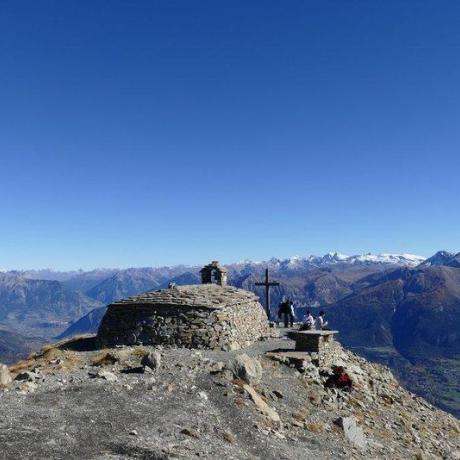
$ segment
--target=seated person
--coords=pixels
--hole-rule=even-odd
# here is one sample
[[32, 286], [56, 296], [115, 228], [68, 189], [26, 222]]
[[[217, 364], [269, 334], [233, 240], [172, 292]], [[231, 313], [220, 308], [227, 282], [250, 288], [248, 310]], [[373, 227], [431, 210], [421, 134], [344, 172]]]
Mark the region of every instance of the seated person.
[[302, 331], [309, 330], [314, 330], [315, 320], [310, 311], [307, 311], [303, 319], [302, 324], [299, 330]]
[[334, 374], [327, 379], [325, 386], [329, 388], [335, 388], [340, 389], [347, 392], [351, 392], [353, 383], [351, 377], [345, 372], [344, 367], [340, 366], [335, 366], [333, 370]]
[[323, 311], [321, 311], [315, 322], [315, 326], [317, 330], [330, 330], [328, 326], [328, 322], [325, 319], [325, 312]]

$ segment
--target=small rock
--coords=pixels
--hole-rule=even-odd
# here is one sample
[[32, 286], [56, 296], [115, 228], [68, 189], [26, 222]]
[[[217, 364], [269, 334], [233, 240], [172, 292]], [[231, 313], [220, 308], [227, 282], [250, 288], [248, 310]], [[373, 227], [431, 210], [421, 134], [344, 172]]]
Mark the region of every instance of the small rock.
[[159, 368], [161, 364], [161, 355], [158, 351], [153, 351], [144, 355], [141, 361], [142, 366], [147, 367], [153, 370], [155, 370]]
[[324, 432], [324, 427], [322, 424], [318, 423], [309, 423], [305, 425], [305, 427], [308, 431], [316, 433], [321, 433], [323, 430]]
[[225, 441], [231, 444], [234, 444], [236, 441], [236, 437], [231, 433], [226, 431], [226, 432], [223, 433], [223, 437]]
[[8, 366], [7, 366], [4, 364], [0, 364], [0, 385], [6, 386], [10, 384], [12, 381], [13, 380], [9, 371]]
[[33, 393], [37, 388], [37, 384], [33, 382], [27, 381], [20, 385], [18, 389], [21, 394]]
[[277, 390], [273, 390], [273, 392], [272, 392], [277, 398], [282, 399], [284, 397], [282, 393], [281, 392]]
[[200, 437], [199, 433], [193, 429], [185, 428], [181, 430], [181, 433], [191, 437], [198, 438]]
[[216, 374], [222, 372], [225, 366], [226, 365], [222, 362], [214, 362], [210, 367], [210, 374]]
[[273, 435], [278, 438], [281, 439], [286, 439], [286, 436], [284, 434], [277, 431], [273, 431]]
[[292, 416], [293, 418], [299, 421], [303, 421], [306, 417], [307, 415], [307, 411], [306, 413], [305, 409], [300, 409], [296, 411], [292, 414]]
[[204, 392], [202, 391], [198, 393], [199, 397], [204, 400], [207, 401], [209, 399], [207, 394]]
[[94, 372], [95, 371], [89, 372], [89, 376], [93, 378], [100, 378], [106, 380], [110, 382], [114, 382], [118, 380], [117, 376], [111, 372], [101, 369], [101, 370]]
[[132, 430], [128, 433], [133, 436], [138, 436], [138, 434], [137, 430]]
[[176, 386], [173, 384], [171, 383], [166, 386], [166, 391], [169, 393], [173, 392]]

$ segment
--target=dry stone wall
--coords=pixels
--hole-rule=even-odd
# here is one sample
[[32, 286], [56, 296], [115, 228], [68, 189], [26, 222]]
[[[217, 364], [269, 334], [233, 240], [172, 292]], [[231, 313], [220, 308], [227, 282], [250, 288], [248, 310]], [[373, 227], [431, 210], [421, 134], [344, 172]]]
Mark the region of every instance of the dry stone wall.
[[146, 294], [110, 305], [100, 327], [98, 334], [98, 342], [100, 346], [106, 346], [144, 344], [158, 344], [179, 346], [189, 348], [229, 350], [243, 348], [260, 339], [269, 335], [268, 321], [265, 312], [254, 294], [228, 286], [204, 285], [175, 287]]

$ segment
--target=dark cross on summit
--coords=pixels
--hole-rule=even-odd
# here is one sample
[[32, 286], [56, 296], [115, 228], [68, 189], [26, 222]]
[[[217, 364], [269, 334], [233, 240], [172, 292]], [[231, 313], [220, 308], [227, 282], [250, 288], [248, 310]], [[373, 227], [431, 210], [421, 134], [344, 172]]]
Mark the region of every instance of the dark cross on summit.
[[256, 281], [255, 286], [265, 286], [265, 290], [266, 310], [268, 319], [270, 319], [270, 287], [280, 286], [280, 283], [272, 281], [269, 281], [269, 278], [268, 267], [265, 271], [265, 281], [263, 282], [257, 282]]

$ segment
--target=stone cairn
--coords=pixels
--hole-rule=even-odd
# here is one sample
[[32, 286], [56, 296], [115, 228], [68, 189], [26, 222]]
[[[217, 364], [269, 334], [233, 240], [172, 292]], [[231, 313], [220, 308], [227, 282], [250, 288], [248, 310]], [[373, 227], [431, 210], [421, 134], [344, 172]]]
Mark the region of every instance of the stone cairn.
[[227, 285], [227, 269], [221, 266], [218, 261], [214, 261], [209, 264], [203, 267], [200, 271], [202, 282], [204, 284], [212, 284], [214, 283], [223, 286]]
[[[241, 289], [225, 285], [221, 279], [219, 285], [211, 282], [200, 285], [176, 286], [172, 284], [170, 288], [146, 293], [110, 304], [98, 331], [97, 341], [99, 346], [133, 345], [138, 344], [157, 344], [177, 346], [190, 348], [231, 350], [243, 348], [264, 337], [270, 336], [267, 317], [255, 294]], [[212, 268], [216, 268], [213, 261]], [[203, 281], [210, 279], [203, 277]]]

